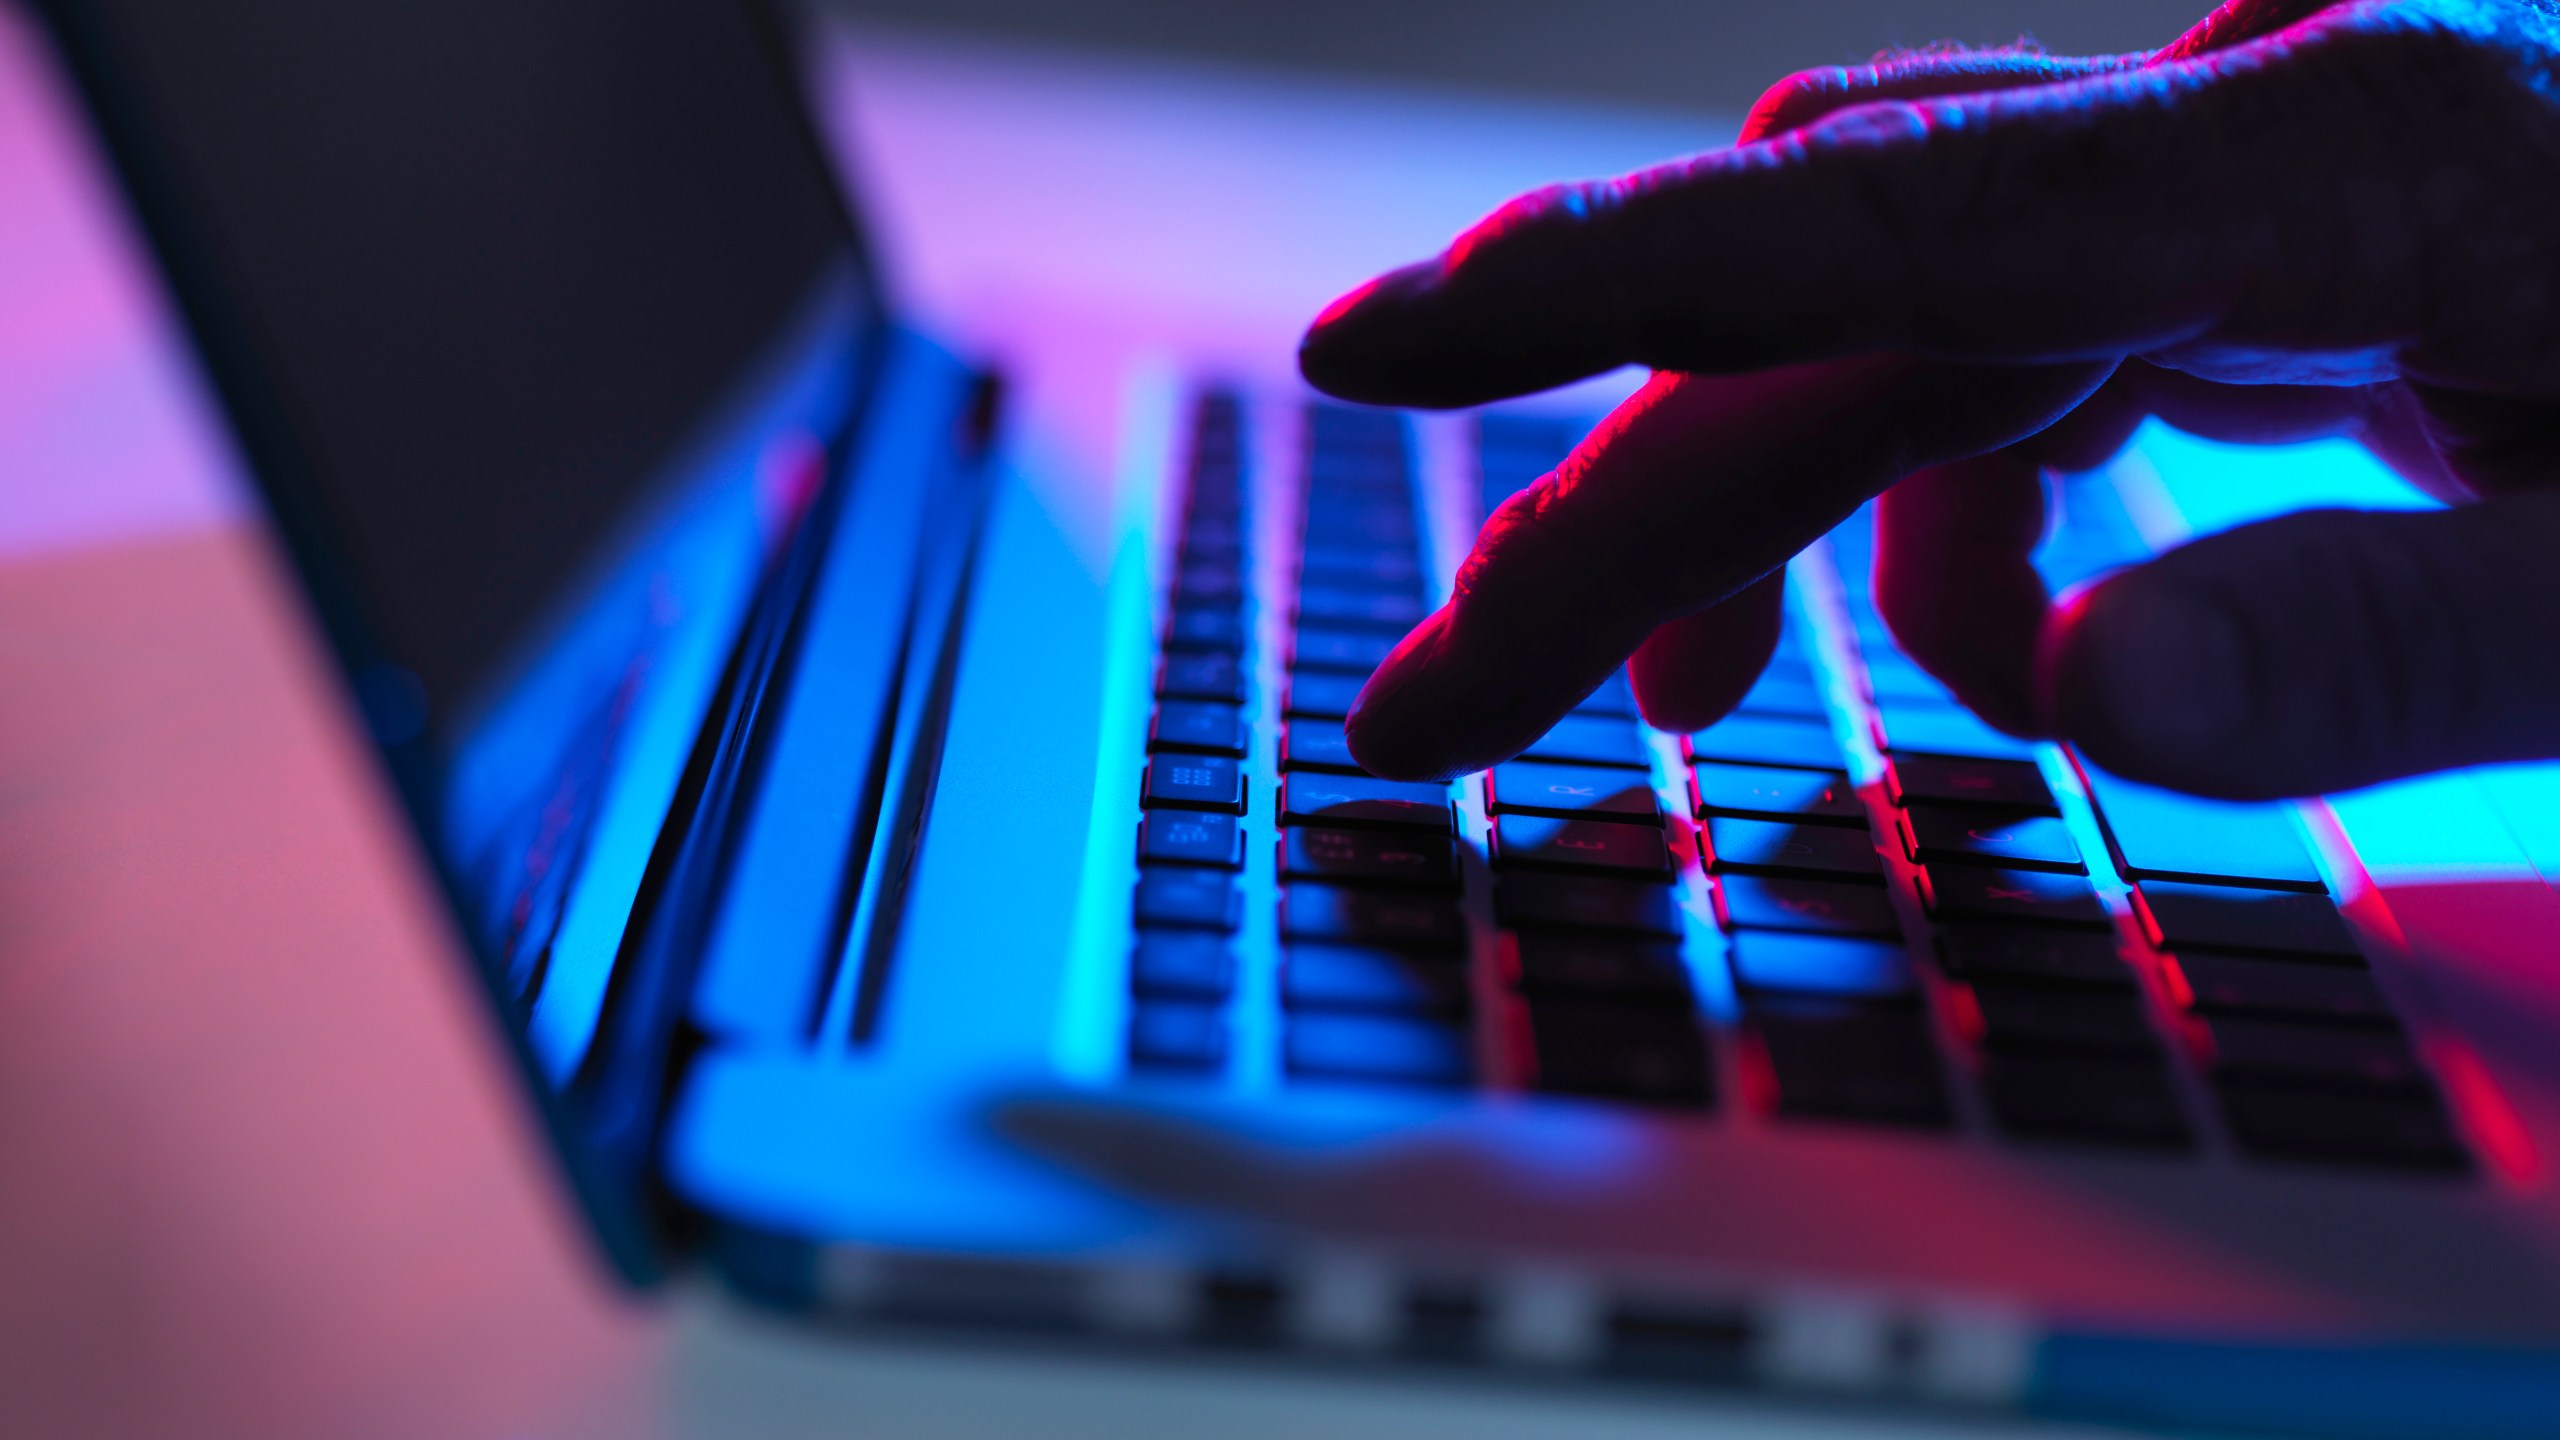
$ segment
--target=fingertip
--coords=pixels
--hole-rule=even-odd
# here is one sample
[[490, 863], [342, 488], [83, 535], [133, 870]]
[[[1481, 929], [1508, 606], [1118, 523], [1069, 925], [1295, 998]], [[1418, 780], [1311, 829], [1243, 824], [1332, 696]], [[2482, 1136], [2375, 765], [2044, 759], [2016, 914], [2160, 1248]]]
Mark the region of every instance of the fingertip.
[[2055, 732], [2077, 744], [2097, 765], [2128, 776], [2202, 794], [2255, 798], [2265, 792], [2266, 778], [2253, 752], [2261, 699], [2245, 633], [2227, 608], [2183, 585], [2156, 580], [2136, 570], [2084, 590], [2057, 606], [2039, 649], [2038, 696]]
[[1379, 778], [1414, 781], [1445, 780], [1465, 769], [1452, 761], [1453, 742], [1464, 742], [1463, 729], [1453, 730], [1438, 699], [1433, 669], [1451, 618], [1445, 608], [1428, 617], [1399, 643], [1363, 686], [1344, 722], [1346, 741], [1355, 762]]
[[1386, 273], [1346, 293], [1326, 306], [1301, 339], [1298, 356], [1301, 375], [1316, 389], [1341, 399], [1380, 404], [1411, 403], [1413, 306], [1434, 284], [1442, 267], [1436, 258]]

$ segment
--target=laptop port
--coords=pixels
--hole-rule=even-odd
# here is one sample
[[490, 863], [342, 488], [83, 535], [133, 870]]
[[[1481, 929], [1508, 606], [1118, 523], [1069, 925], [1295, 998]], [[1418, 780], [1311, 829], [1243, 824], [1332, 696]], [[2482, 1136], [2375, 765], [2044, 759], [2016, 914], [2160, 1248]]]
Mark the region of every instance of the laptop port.
[[1742, 1384], [1750, 1378], [1755, 1325], [1740, 1304], [1644, 1300], [1623, 1300], [1611, 1307], [1606, 1320], [1603, 1366], [1613, 1372], [1634, 1377], [1714, 1384]]
[[1285, 1292], [1281, 1281], [1269, 1271], [1211, 1271], [1201, 1277], [1195, 1333], [1200, 1342], [1214, 1345], [1258, 1348], [1278, 1345], [1284, 1340]]
[[1405, 1295], [1403, 1305], [1403, 1350], [1415, 1358], [1445, 1361], [1472, 1361], [1482, 1358], [1487, 1307], [1480, 1287], [1462, 1280], [1418, 1281]]

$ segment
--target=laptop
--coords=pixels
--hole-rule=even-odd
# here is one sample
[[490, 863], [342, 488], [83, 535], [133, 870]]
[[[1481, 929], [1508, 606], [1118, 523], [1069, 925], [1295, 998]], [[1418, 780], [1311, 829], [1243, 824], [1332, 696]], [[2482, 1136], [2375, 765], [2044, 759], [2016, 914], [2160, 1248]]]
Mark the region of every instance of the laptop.
[[[1003, 425], [1005, 385], [900, 324], [809, 111], [795, 17], [735, 0], [449, 0], [434, 6], [50, 0], [40, 6], [106, 140], [363, 726], [376, 744], [602, 1255], [635, 1287], [702, 1270], [772, 1308], [870, 1326], [1590, 1385], [1747, 1387], [1926, 1407], [2344, 1435], [2552, 1434], [2560, 1419], [2560, 1211], [2549, 1178], [2560, 1118], [2560, 855], [2547, 768], [2468, 773], [2300, 805], [2215, 805], [2148, 789], [1984, 727], [1896, 649], [1867, 589], [1863, 515], [1793, 561], [1785, 643], [1734, 715], [1693, 735], [1647, 729], [1614, 679], [1519, 759], [1445, 787], [1381, 782], [1350, 762], [1340, 721], [1370, 667], [1437, 601], [1483, 514], [1560, 461], [1595, 417], [1517, 408], [1425, 419], [1154, 367], [1124, 377], [1116, 471], [1088, 493], [1032, 485]], [[2064, 584], [2171, 545], [2235, 496], [2412, 502], [2338, 447], [2241, 456], [2155, 430], [2108, 470], [2067, 480], [2042, 564]]]

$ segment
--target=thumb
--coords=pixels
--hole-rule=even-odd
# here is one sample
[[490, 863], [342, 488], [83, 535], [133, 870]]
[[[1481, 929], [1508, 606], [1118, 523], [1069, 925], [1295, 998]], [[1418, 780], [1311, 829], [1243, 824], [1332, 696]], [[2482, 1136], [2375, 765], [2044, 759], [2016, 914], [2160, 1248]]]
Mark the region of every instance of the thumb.
[[2307, 511], [2208, 537], [2105, 581], [2054, 611], [2041, 646], [2039, 683], [2058, 731], [2105, 768], [2174, 788], [2239, 800], [2324, 793], [2447, 767], [2560, 755], [2560, 494], [2538, 492], [2442, 512]]

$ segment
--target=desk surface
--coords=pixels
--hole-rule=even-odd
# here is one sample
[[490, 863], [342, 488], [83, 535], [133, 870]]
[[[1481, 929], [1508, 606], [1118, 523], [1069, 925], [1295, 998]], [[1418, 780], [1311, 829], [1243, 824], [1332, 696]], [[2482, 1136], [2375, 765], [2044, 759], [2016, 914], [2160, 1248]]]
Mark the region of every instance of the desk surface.
[[[1955, 1430], [1743, 1403], [1477, 1388], [1237, 1365], [1182, 1366], [850, 1340], [772, 1325], [699, 1290], [636, 1307], [601, 1281], [523, 1123], [387, 797], [337, 713], [309, 635], [239, 497], [213, 421], [61, 89], [24, 24], [0, 9], [0, 696], [0, 1275], [0, 1400], [12, 1436], [1078, 1436], [1302, 1434], [1883, 1437]], [[1715, 140], [1715, 118], [1543, 111], [1235, 75], [963, 50], [868, 35], [843, 52], [857, 84], [844, 104], [890, 252], [929, 316], [990, 351], [1036, 351], [1043, 325], [1109, 331], [1129, 348], [1178, 343], [1250, 374], [1281, 374], [1298, 321], [1336, 287], [1431, 244], [1516, 187]], [[1061, 464], [1102, 463], [1088, 440], [1064, 437]]]

